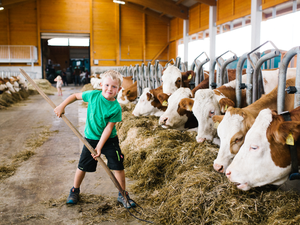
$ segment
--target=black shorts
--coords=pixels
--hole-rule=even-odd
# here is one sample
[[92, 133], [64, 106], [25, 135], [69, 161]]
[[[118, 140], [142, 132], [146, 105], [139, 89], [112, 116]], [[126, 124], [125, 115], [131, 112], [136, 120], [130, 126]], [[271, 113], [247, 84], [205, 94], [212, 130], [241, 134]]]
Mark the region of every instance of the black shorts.
[[[107, 166], [112, 170], [124, 170], [123, 162], [124, 158], [124, 156], [121, 151], [119, 144], [119, 141], [117, 136], [113, 138], [109, 138], [104, 145], [101, 151], [101, 154], [104, 154], [107, 159]], [[91, 153], [84, 144], [82, 151], [78, 165], [78, 169], [79, 169], [86, 172], [94, 172], [96, 171], [97, 163], [98, 161], [94, 159], [91, 155]], [[94, 149], [95, 149], [99, 141], [100, 140], [93, 140], [85, 138]]]

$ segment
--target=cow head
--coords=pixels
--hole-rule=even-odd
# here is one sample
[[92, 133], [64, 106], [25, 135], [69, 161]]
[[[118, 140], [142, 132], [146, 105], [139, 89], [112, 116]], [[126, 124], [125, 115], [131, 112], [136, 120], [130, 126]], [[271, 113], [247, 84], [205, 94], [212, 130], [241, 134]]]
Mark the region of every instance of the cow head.
[[[182, 130], [186, 129], [185, 125], [188, 120], [188, 116], [186, 114], [182, 114], [179, 110], [179, 103], [181, 99], [191, 97], [191, 90], [188, 88], [180, 88], [172, 94], [168, 99], [168, 105], [166, 110], [163, 115], [160, 116], [159, 123], [162, 127], [166, 128], [170, 128]], [[158, 95], [158, 98], [162, 96]]]
[[[286, 181], [291, 170], [291, 160], [289, 150], [286, 141], [288, 135], [292, 134], [294, 140], [297, 141], [300, 134], [300, 121], [294, 122], [292, 121], [286, 122], [273, 111], [273, 112], [269, 109], [261, 110], [254, 123], [247, 133], [245, 139], [244, 143], [230, 165], [229, 166], [226, 171], [226, 175], [230, 181], [235, 183], [239, 189], [246, 191], [253, 187], [262, 186], [268, 184], [280, 185]], [[299, 161], [300, 146], [297, 146], [298, 154], [298, 159]]]
[[214, 126], [214, 121], [213, 123], [212, 117], [215, 115], [219, 115], [221, 114], [219, 106], [218, 100], [213, 90], [207, 89], [200, 89], [196, 91], [195, 96], [194, 102], [192, 110], [194, 114], [198, 121], [198, 133], [196, 137], [197, 142], [201, 143], [205, 141], [206, 140], [213, 141], [217, 134], [217, 130]]
[[135, 107], [132, 113], [135, 116], [148, 116], [150, 115], [161, 116], [166, 108], [165, 106], [163, 111], [160, 103], [153, 93], [151, 93], [150, 88], [145, 88], [143, 91], [142, 95], [139, 98], [138, 102]]
[[170, 65], [164, 70], [162, 78], [163, 84], [163, 92], [169, 95], [170, 95], [173, 93], [182, 86], [182, 76], [181, 72], [176, 66]]

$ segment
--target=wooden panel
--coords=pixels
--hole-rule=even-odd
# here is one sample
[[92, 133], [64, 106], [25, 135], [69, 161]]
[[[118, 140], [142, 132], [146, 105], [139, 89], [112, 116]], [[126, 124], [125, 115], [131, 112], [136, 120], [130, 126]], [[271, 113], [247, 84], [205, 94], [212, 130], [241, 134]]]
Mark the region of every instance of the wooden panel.
[[143, 25], [142, 22], [143, 14], [140, 12], [127, 7], [121, 7], [121, 59], [142, 59], [142, 29]]
[[251, 14], [251, 0], [224, 0], [220, 1], [217, 1], [217, 25], [223, 24], [230, 21], [246, 16]]
[[[168, 42], [168, 26], [164, 23], [163, 23], [158, 19], [154, 17], [147, 16], [146, 23], [146, 59], [153, 59], [156, 55]], [[162, 60], [168, 60], [167, 53], [167, 51], [163, 51], [157, 59]]]
[[209, 6], [204, 4], [198, 4], [195, 6], [190, 8], [190, 12], [189, 13], [190, 17], [189, 24], [189, 35], [191, 35], [200, 31], [201, 31], [205, 30], [209, 28]]
[[176, 41], [174, 42], [172, 42], [169, 47], [169, 59], [173, 59], [172, 58], [175, 60], [177, 56], [177, 50], [178, 42]]
[[57, 32], [64, 33], [62, 32], [71, 33], [89, 33], [90, 29], [89, 23], [90, 25], [89, 10], [89, 0], [46, 0], [48, 1], [41, 0], [40, 3], [40, 16], [41, 32]]
[[9, 17], [10, 25], [10, 45], [32, 45], [36, 46], [38, 45], [37, 40], [37, 21], [36, 10], [35, 5], [36, 7], [36, 2], [32, 2], [24, 3], [10, 9]]
[[[116, 23], [115, 19], [116, 10], [115, 8], [116, 4], [109, 0], [94, 0], [93, 3], [93, 49], [91, 49], [92, 54], [93, 52], [94, 59], [100, 59], [98, 66], [107, 65], [107, 62], [101, 60], [106, 59], [110, 60], [112, 59], [116, 59], [116, 42], [115, 23]], [[109, 65], [114, 65], [117, 63], [111, 60]]]
[[7, 33], [8, 25], [7, 14], [7, 10], [3, 10], [1, 11], [0, 12], [0, 32], [1, 30], [0, 35], [0, 45], [7, 45], [8, 43], [8, 31]]
[[175, 18], [171, 20], [170, 31], [170, 41], [177, 40], [183, 38], [183, 19]]
[[288, 1], [290, 0], [262, 0], [262, 8], [263, 10], [277, 5]]

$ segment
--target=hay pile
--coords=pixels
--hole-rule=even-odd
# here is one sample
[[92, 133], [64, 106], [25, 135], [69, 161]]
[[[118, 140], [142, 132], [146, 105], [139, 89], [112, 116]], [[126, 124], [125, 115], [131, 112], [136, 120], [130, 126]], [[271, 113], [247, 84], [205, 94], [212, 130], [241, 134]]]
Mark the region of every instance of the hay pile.
[[[46, 79], [34, 79], [34, 81], [39, 87], [40, 88], [42, 89], [45, 94], [50, 95], [54, 95], [57, 91], [57, 89], [51, 85], [51, 83]], [[28, 89], [30, 94], [38, 94], [38, 91], [33, 87], [31, 83], [28, 83]]]
[[207, 143], [199, 144], [195, 141], [196, 132], [191, 132], [163, 129], [158, 126], [158, 117], [135, 117], [131, 115], [132, 107], [123, 106], [123, 110], [130, 110], [123, 112], [123, 121], [117, 127], [122, 151], [125, 155], [126, 176], [137, 180], [130, 190], [135, 192], [137, 202], [143, 207], [148, 215], [147, 219], [153, 221], [157, 224], [300, 224], [300, 200], [299, 195], [293, 192], [283, 192], [272, 186], [268, 186], [252, 189], [246, 192], [238, 190], [225, 176], [214, 171], [212, 165], [218, 151], [218, 146]]

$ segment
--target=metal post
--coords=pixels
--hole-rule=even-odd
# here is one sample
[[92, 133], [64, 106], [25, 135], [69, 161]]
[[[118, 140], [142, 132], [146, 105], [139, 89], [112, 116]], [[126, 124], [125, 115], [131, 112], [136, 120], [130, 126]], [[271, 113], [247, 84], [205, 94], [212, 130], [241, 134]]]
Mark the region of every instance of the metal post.
[[293, 57], [297, 54], [297, 61], [296, 76], [296, 80], [295, 84], [297, 89], [298, 91], [296, 92], [295, 96], [294, 107], [296, 107], [300, 106], [300, 91], [298, 88], [300, 89], [300, 46], [297, 46], [288, 51], [283, 58], [280, 64], [278, 82], [278, 89], [277, 106], [277, 110], [279, 114], [283, 112], [284, 108], [285, 93], [286, 79], [286, 74], [289, 63]]
[[242, 74], [243, 66], [247, 58], [247, 54], [249, 53], [244, 53], [239, 59], [237, 64], [236, 71], [236, 106], [237, 108], [241, 108], [242, 90], [244, 87], [244, 86], [246, 87], [244, 83], [242, 83]]
[[[220, 83], [219, 84], [220, 86], [224, 84], [224, 83], [228, 83], [229, 81], [227, 71], [225, 73], [226, 66], [232, 62], [236, 60], [237, 60], [237, 58], [236, 54], [229, 50], [227, 51], [219, 56], [219, 57], [216, 58], [216, 62], [217, 62], [220, 68], [220, 81], [219, 79]], [[218, 63], [219, 58], [229, 52], [230, 52], [235, 55], [232, 56], [232, 58], [230, 58], [223, 62], [222, 65]]]
[[[205, 52], [202, 52], [200, 55], [195, 58], [191, 66], [191, 70], [195, 71], [194, 70], [196, 66], [195, 86], [196, 86], [201, 82], [204, 80], [203, 69], [202, 69], [204, 64], [210, 61], [209, 57], [208, 56]], [[206, 59], [202, 61], [196, 60], [203, 54], [204, 54], [206, 55]]]

